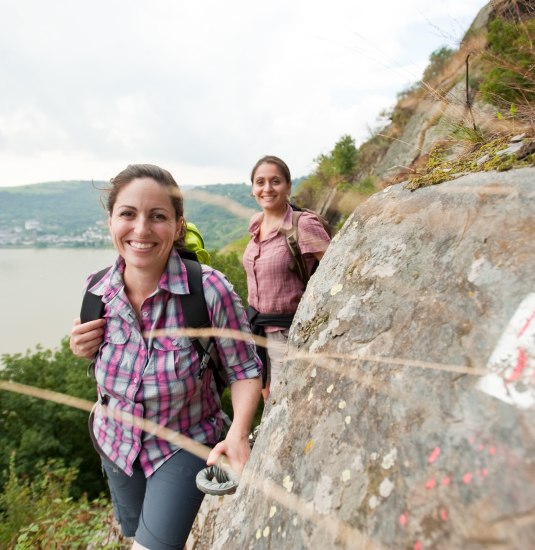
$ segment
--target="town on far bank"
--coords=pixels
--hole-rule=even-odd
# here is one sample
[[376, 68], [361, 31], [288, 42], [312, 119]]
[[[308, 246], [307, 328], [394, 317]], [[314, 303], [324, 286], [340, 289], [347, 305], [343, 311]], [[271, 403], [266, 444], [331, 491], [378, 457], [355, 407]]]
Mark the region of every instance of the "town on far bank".
[[81, 247], [96, 248], [104, 248], [112, 245], [106, 221], [102, 220], [98, 220], [95, 224], [82, 231], [78, 234], [68, 234], [60, 227], [45, 227], [40, 221], [33, 219], [29, 219], [24, 221], [22, 225], [8, 227], [0, 227], [0, 248], [77, 248]]

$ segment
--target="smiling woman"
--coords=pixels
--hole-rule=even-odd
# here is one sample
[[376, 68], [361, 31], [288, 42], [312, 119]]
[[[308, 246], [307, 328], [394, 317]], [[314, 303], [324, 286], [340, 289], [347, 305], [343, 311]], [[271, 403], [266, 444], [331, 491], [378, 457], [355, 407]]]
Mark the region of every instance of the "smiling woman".
[[126, 267], [123, 274], [126, 293], [137, 314], [141, 315], [141, 306], [148, 295], [155, 289], [162, 274], [172, 248], [176, 242], [178, 247], [184, 248], [185, 226], [183, 214], [183, 201], [178, 189], [171, 195], [167, 188], [151, 177], [138, 177], [128, 180], [128, 174], [121, 173], [121, 177], [128, 183], [114, 179], [114, 193], [110, 194], [108, 205], [110, 234], [115, 248], [125, 261]]
[[[207, 464], [200, 457], [139, 427], [139, 422], [149, 421], [213, 448], [206, 462], [212, 466], [225, 455], [238, 476], [250, 454], [248, 435], [260, 396], [260, 362], [252, 339], [214, 338], [221, 365], [230, 384], [233, 409], [233, 421], [224, 438], [221, 401], [211, 369], [204, 368], [191, 339], [177, 336], [174, 331], [185, 327], [181, 296], [193, 293], [185, 260], [182, 256], [186, 229], [182, 193], [170, 172], [154, 165], [138, 164], [129, 166], [112, 179], [107, 202], [110, 234], [119, 257], [98, 282], [89, 284], [88, 292], [100, 298], [103, 305], [103, 318], [83, 323], [76, 322], [71, 334], [71, 348], [76, 355], [93, 359], [98, 398], [90, 419], [90, 433], [107, 477], [116, 516], [124, 536], [136, 538], [132, 549], [169, 550], [183, 548], [204, 495], [196, 486], [195, 476]], [[212, 327], [250, 333], [243, 305], [223, 274], [201, 263], [201, 288]], [[121, 420], [125, 413], [136, 418], [134, 423]]]
[[[252, 192], [262, 212], [253, 216], [249, 228], [251, 237], [243, 256], [243, 264], [247, 274], [249, 317], [254, 333], [267, 336], [268, 342], [267, 352], [260, 351], [263, 362], [263, 396], [266, 401], [281, 378], [284, 354], [290, 326], [305, 288], [305, 282], [298, 276], [293, 258], [287, 246], [286, 233], [292, 229], [293, 215], [289, 200], [292, 185], [290, 171], [286, 163], [276, 156], [268, 155], [257, 161], [251, 172]], [[313, 264], [321, 259], [330, 241], [329, 237], [316, 215], [303, 211], [299, 217], [299, 244], [308, 275], [312, 274]]]

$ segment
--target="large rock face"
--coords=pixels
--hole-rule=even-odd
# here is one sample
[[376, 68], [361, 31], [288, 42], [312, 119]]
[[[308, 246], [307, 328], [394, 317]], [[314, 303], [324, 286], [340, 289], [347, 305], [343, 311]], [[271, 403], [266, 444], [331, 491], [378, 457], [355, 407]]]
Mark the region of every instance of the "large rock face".
[[301, 303], [290, 334], [294, 357], [289, 359], [286, 374], [263, 418], [261, 432], [237, 494], [224, 502], [216, 521], [210, 521], [210, 548], [330, 549], [335, 548], [535, 548], [535, 167], [508, 172], [472, 174], [438, 186], [411, 192], [398, 185], [375, 195], [355, 211], [328, 250]]

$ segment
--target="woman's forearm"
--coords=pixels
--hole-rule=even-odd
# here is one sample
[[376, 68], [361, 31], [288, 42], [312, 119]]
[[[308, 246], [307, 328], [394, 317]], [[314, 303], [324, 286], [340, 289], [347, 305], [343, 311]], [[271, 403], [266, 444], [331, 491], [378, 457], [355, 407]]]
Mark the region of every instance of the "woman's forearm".
[[235, 382], [231, 385], [231, 395], [233, 410], [233, 421], [230, 429], [236, 436], [247, 437], [249, 433], [252, 422], [257, 410], [261, 394], [261, 378], [258, 377], [253, 379], [239, 380]]

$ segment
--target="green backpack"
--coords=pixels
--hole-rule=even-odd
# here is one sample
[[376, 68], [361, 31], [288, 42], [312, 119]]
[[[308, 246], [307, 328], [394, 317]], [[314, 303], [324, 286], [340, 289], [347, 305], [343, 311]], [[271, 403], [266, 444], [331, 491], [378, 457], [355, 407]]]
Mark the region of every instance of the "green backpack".
[[186, 222], [186, 234], [185, 239], [186, 249], [195, 253], [199, 262], [210, 266], [211, 258], [209, 252], [205, 250], [203, 237], [196, 226], [190, 222]]

